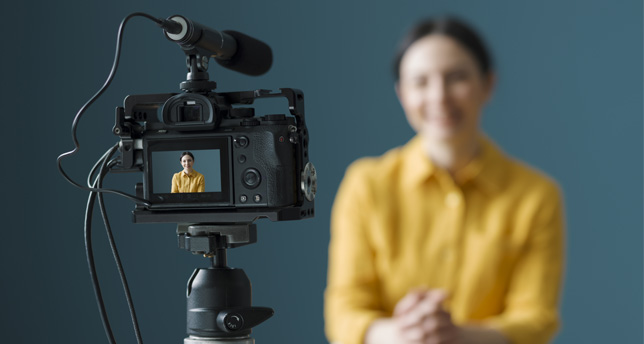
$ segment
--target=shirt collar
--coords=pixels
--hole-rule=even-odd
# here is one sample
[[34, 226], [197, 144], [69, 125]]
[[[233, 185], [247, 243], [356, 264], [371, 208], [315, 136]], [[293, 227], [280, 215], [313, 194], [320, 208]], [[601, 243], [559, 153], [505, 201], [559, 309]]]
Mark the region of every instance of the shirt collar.
[[[482, 134], [479, 138], [481, 145], [481, 153], [451, 178], [455, 184], [462, 185], [472, 183], [487, 191], [492, 193], [501, 189], [503, 185], [507, 166], [507, 159], [502, 151], [486, 135]], [[427, 154], [420, 135], [417, 135], [409, 141], [409, 143], [403, 147], [403, 152], [405, 164], [404, 173], [407, 185], [415, 187], [433, 177], [443, 180], [445, 177], [450, 178], [448, 173], [433, 163]]]

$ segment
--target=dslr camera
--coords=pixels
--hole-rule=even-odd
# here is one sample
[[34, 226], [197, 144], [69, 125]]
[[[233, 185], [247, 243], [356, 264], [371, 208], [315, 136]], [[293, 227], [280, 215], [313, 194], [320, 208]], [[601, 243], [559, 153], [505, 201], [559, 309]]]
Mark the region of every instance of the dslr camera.
[[[168, 19], [182, 24], [182, 31], [177, 34], [166, 33], [167, 37], [181, 46], [187, 56], [188, 77], [180, 86], [184, 93], [129, 95], [124, 101], [124, 106], [117, 108], [113, 133], [120, 137], [121, 162], [116, 168], [121, 171], [143, 171], [143, 182], [136, 185], [136, 197], [147, 200], [147, 204], [138, 203], [133, 213], [135, 223], [175, 222], [180, 223], [252, 223], [256, 218], [265, 217], [274, 221], [303, 219], [314, 216], [314, 197], [316, 190], [316, 172], [308, 157], [309, 138], [304, 115], [304, 94], [298, 89], [283, 88], [276, 92], [265, 90], [217, 93], [212, 91], [217, 83], [208, 80], [207, 70], [209, 57], [215, 57], [217, 62], [228, 68], [252, 75], [260, 74], [272, 64], [272, 56], [269, 46], [234, 30], [220, 32], [205, 28], [180, 15]], [[195, 170], [204, 175], [205, 192], [171, 193], [172, 175], [178, 171], [181, 153], [190, 151], [194, 156]], [[255, 115], [255, 108], [250, 106], [257, 99], [283, 97], [288, 100], [289, 116], [282, 114]]]

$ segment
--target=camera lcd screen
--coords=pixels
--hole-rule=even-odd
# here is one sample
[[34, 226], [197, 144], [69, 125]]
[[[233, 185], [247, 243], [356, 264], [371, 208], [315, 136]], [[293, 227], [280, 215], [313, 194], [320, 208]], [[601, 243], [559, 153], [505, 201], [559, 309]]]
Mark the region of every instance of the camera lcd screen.
[[[230, 151], [230, 139], [226, 137], [211, 137], [207, 138], [196, 138], [176, 140], [147, 140], [146, 155], [147, 159], [145, 175], [146, 180], [146, 195], [155, 207], [169, 207], [176, 208], [200, 206], [225, 206], [230, 205], [231, 195], [230, 165], [229, 161]], [[185, 173], [181, 159], [183, 152], [190, 152], [194, 158], [190, 157], [192, 161], [192, 169], [189, 175]], [[182, 157], [188, 158], [189, 154]]]
[[[177, 151], [172, 151], [152, 152], [152, 160], [155, 161], [153, 175], [153, 188], [155, 193], [171, 193], [173, 188], [171, 184], [175, 174], [179, 173], [183, 173], [179, 158], [184, 151], [179, 150]], [[204, 192], [221, 192], [221, 163], [220, 159], [221, 151], [218, 149], [210, 150], [190, 150], [194, 157], [193, 166], [193, 170], [204, 176]]]

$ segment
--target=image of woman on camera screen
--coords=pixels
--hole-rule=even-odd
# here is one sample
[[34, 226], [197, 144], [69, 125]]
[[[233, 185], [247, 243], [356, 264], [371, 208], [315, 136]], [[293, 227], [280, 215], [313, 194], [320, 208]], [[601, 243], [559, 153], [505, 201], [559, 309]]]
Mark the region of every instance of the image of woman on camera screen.
[[174, 174], [172, 180], [171, 193], [188, 193], [205, 192], [205, 180], [203, 175], [192, 168], [195, 162], [194, 155], [190, 152], [183, 152], [180, 157], [181, 166], [183, 167], [183, 171]]
[[409, 124], [417, 134], [405, 145], [391, 150], [380, 157], [359, 159], [348, 168], [337, 194], [332, 213], [327, 288], [325, 294], [325, 322], [327, 336], [331, 342], [344, 344], [401, 343], [505, 343], [524, 344], [549, 343], [559, 326], [558, 307], [564, 261], [563, 242], [564, 230], [562, 197], [556, 183], [543, 173], [509, 156], [482, 132], [480, 124], [482, 110], [492, 95], [495, 77], [491, 56], [478, 34], [462, 21], [452, 18], [427, 19], [412, 29], [403, 40], [395, 60], [395, 89]]

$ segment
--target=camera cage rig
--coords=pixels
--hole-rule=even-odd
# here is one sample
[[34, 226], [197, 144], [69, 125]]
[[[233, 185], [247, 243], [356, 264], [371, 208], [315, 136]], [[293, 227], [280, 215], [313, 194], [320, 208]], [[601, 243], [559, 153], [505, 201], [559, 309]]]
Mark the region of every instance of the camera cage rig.
[[[283, 88], [278, 92], [262, 89], [251, 91], [214, 93], [217, 83], [208, 79], [209, 58], [231, 54], [231, 50], [238, 49], [237, 55], [247, 54], [254, 49], [248, 47], [250, 42], [257, 45], [254, 39], [236, 31], [225, 31], [221, 33], [204, 27], [202, 36], [218, 42], [221, 46], [214, 52], [210, 44], [199, 44], [164, 31], [167, 38], [178, 43], [186, 55], [187, 79], [179, 84], [184, 93], [171, 93], [132, 95], [126, 97], [123, 107], [117, 107], [113, 132], [120, 137], [121, 160], [114, 170], [122, 172], [139, 171], [145, 166], [146, 157], [139, 154], [143, 149], [144, 142], [141, 138], [145, 131], [165, 132], [167, 126], [154, 115], [159, 107], [163, 106], [163, 120], [167, 117], [165, 105], [171, 99], [190, 94], [204, 99], [211, 98], [229, 110], [228, 116], [239, 121], [239, 126], [251, 127], [259, 124], [258, 118], [254, 117], [254, 108], [232, 106], [253, 104], [256, 99], [283, 97], [287, 99], [289, 111], [295, 120], [294, 125], [288, 125], [288, 142], [295, 145], [295, 154], [296, 202], [292, 206], [284, 207], [241, 209], [212, 208], [208, 209], [186, 210], [181, 209], [157, 211], [149, 209], [143, 203], [138, 203], [133, 213], [134, 223], [184, 223], [188, 217], [192, 223], [251, 223], [262, 217], [268, 218], [272, 221], [296, 220], [314, 216], [313, 200], [317, 187], [317, 177], [315, 169], [308, 159], [308, 145], [309, 139], [305, 121], [303, 92], [297, 89]], [[193, 25], [182, 31], [192, 33], [191, 27], [199, 28], [203, 26], [182, 16], [170, 16], [167, 21], [175, 20], [183, 24], [189, 23]], [[136, 186], [136, 195], [140, 200], [149, 195], [139, 182]], [[222, 119], [218, 117], [210, 126], [194, 127], [194, 132], [216, 127]], [[269, 49], [264, 59], [272, 64], [272, 54]], [[226, 40], [229, 34], [241, 39], [241, 45], [233, 39]], [[218, 60], [219, 64], [226, 67], [230, 60]], [[268, 115], [266, 119], [270, 121], [276, 115]], [[139, 122], [146, 122], [138, 126]], [[301, 192], [297, 192], [298, 185]]]
[[[299, 89], [281, 88], [279, 93], [263, 89], [251, 91], [216, 93], [218, 99], [228, 105], [252, 105], [256, 99], [282, 97], [288, 100], [289, 111], [295, 119], [295, 125], [289, 126], [288, 141], [296, 146], [296, 187], [302, 192], [297, 192], [297, 202], [293, 206], [270, 208], [250, 208], [234, 209], [228, 208], [157, 210], [151, 210], [142, 203], [138, 203], [133, 213], [134, 223], [251, 223], [260, 218], [267, 218], [273, 221], [298, 220], [314, 216], [314, 196], [317, 189], [317, 177], [315, 169], [308, 159], [308, 146], [309, 138], [304, 115], [304, 95]], [[114, 172], [141, 172], [144, 166], [142, 153], [143, 141], [140, 137], [142, 127], [134, 123], [141, 121], [146, 121], [144, 130], [153, 131], [162, 131], [166, 130], [153, 113], [156, 113], [158, 107], [179, 93], [164, 93], [162, 94], [132, 95], [127, 97], [124, 102], [124, 107], [117, 107], [115, 125], [112, 132], [120, 137], [119, 151], [121, 152], [121, 162], [115, 167]], [[239, 120], [241, 126], [253, 127], [259, 124], [259, 118], [254, 117], [254, 108], [231, 108], [231, 116]], [[141, 182], [136, 184], [136, 196], [141, 199], [145, 198], [144, 186]], [[262, 118], [270, 121], [272, 114]], [[189, 77], [194, 73], [188, 73]]]

